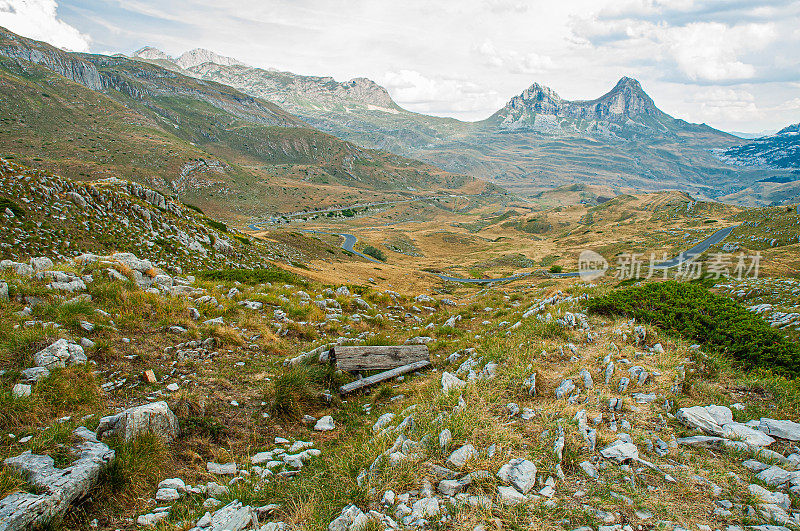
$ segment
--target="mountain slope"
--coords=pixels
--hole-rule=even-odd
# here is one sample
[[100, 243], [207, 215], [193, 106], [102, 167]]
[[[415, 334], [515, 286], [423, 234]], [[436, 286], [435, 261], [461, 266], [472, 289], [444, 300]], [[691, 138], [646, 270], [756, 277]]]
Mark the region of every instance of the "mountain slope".
[[[157, 65], [125, 58], [71, 53], [0, 30], [0, 118], [6, 126], [0, 136], [0, 150], [28, 164], [85, 179], [115, 176], [146, 183], [227, 218], [258, 217], [316, 206], [348, 205], [366, 194], [371, 199], [393, 199], [410, 195], [409, 187], [417, 194], [475, 186], [472, 178], [450, 174], [417, 161], [362, 148], [316, 130], [272, 103], [240, 92], [228, 86], [189, 77]], [[157, 51], [149, 50], [149, 57], [162, 57]]]

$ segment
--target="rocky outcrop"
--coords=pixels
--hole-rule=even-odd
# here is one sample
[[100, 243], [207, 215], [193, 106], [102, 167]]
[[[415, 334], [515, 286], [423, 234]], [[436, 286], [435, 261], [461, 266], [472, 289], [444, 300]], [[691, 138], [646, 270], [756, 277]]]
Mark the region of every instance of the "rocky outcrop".
[[0, 501], [0, 529], [7, 531], [26, 530], [37, 527], [63, 514], [72, 503], [86, 496], [99, 479], [100, 475], [115, 459], [115, 452], [95, 438], [94, 434], [84, 427], [80, 427], [73, 433], [84, 441], [78, 445], [79, 457], [72, 465], [63, 469], [55, 468], [53, 459], [49, 456], [34, 454], [28, 451], [16, 457], [9, 458], [4, 461], [5, 465], [16, 469], [28, 477], [29, 482], [43, 491], [40, 495], [26, 492], [14, 492]]

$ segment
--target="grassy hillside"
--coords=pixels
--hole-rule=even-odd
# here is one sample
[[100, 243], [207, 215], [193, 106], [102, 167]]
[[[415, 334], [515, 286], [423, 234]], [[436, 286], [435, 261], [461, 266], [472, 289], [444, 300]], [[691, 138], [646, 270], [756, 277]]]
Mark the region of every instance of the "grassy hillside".
[[346, 205], [367, 191], [373, 199], [398, 199], [414, 193], [431, 193], [474, 186], [475, 179], [445, 172], [417, 161], [362, 148], [315, 129], [271, 103], [214, 82], [196, 80], [152, 64], [116, 57], [70, 53], [0, 30], [0, 118], [5, 126], [0, 134], [0, 153], [34, 167], [61, 172], [68, 176], [88, 180], [114, 176], [145, 183], [229, 219], [242, 219], [321, 206]]

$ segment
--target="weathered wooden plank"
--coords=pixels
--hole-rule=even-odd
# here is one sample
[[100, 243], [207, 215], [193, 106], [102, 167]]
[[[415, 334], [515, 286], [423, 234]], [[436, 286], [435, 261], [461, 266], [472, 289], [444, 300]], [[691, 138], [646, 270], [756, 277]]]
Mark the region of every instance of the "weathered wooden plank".
[[339, 391], [342, 395], [377, 384], [377, 383], [414, 371], [426, 368], [432, 364], [427, 360], [422, 360], [373, 375], [341, 386]]
[[429, 352], [426, 345], [361, 346], [337, 346], [331, 350], [331, 358], [335, 361], [337, 368], [343, 371], [382, 370], [388, 370], [419, 361], [430, 360]]

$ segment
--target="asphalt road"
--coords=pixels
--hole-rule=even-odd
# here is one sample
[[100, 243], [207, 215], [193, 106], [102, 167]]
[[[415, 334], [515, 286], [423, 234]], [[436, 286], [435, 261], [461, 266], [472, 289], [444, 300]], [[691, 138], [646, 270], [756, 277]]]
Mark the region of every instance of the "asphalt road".
[[658, 269], [666, 269], [678, 266], [695, 258], [712, 246], [719, 243], [727, 237], [737, 226], [733, 226], [720, 229], [688, 250], [667, 261], [654, 265], [653, 268]]

